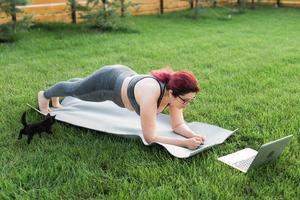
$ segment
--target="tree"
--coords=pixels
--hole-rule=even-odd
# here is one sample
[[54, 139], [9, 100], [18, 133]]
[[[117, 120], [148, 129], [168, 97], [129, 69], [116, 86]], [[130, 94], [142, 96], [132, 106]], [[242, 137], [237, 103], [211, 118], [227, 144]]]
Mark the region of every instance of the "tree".
[[[199, 18], [199, 14], [200, 8], [201, 5], [200, 0], [185, 0], [183, 1], [188, 1], [190, 5], [190, 9], [192, 10], [192, 18], [196, 19]], [[205, 0], [201, 0], [203, 1]]]
[[83, 6], [76, 1], [78, 0], [68, 0], [68, 5], [70, 6], [71, 14], [71, 19], [73, 24], [76, 24], [77, 22], [77, 11], [87, 11], [87, 7], [85, 6]]
[[17, 13], [19, 13], [22, 11], [16, 7], [22, 5], [26, 5], [27, 4], [27, 0], [0, 0], [0, 11], [1, 11], [7, 14], [6, 15], [10, 16], [12, 21], [15, 23], [17, 22]]
[[136, 7], [140, 5], [140, 3], [134, 3], [130, 1], [120, 0], [116, 0], [114, 1], [114, 5], [116, 8], [120, 7], [120, 16], [122, 17], [129, 16], [130, 14], [130, 12], [128, 11], [130, 7]]
[[276, 6], [279, 7], [281, 6], [281, 1], [279, 0], [277, 0]]
[[237, 5], [238, 9], [237, 12], [239, 13], [244, 12], [244, 11], [246, 7], [246, 1], [248, 0], [237, 0]]
[[194, 7], [194, 0], [189, 0], [190, 8], [191, 9], [195, 8]]
[[124, 17], [125, 15], [125, 0], [120, 0], [120, 4], [122, 5], [120, 5], [121, 9], [121, 17]]
[[254, 9], [255, 7], [255, 0], [251, 0], [251, 8]]
[[130, 30], [132, 25], [127, 21], [121, 18], [123, 18], [129, 13], [128, 9], [129, 7], [139, 5], [128, 1], [130, 2], [126, 3], [125, 0], [88, 0], [86, 5], [87, 9], [90, 12], [84, 16], [83, 17], [89, 25], [93, 28], [99, 29], [103, 31], [122, 30], [126, 30], [126, 31]]
[[68, 0], [68, 4], [70, 5], [71, 13], [71, 15], [72, 23], [75, 24], [77, 23], [77, 18], [76, 14], [77, 10], [77, 1], [75, 0]]
[[11, 18], [11, 21], [5, 24], [0, 25], [0, 42], [12, 42], [18, 39], [18, 35], [17, 34], [22, 31], [27, 30], [31, 25], [30, 17], [26, 16], [21, 20], [17, 20], [17, 13], [21, 13], [22, 11], [16, 6], [22, 6], [27, 4], [27, 0], [0, 0], [0, 12], [4, 12], [5, 14]]

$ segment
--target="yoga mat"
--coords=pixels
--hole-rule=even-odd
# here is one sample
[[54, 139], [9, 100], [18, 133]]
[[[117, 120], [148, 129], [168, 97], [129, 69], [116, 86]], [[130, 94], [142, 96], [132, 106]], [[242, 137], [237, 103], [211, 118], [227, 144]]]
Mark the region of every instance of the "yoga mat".
[[[59, 109], [52, 108], [51, 115], [56, 115], [56, 120], [68, 123], [77, 126], [108, 133], [128, 137], [140, 137], [144, 145], [149, 145], [143, 137], [140, 121], [140, 117], [135, 112], [127, 110], [126, 108], [122, 108], [110, 101], [98, 102], [91, 102], [85, 101], [72, 97], [66, 97], [62, 102], [63, 108], [57, 108]], [[187, 158], [199, 153], [216, 145], [221, 144], [238, 129], [231, 131], [217, 126], [199, 122], [189, 122], [191, 123], [186, 123], [194, 132], [206, 136], [206, 142], [197, 149], [193, 150], [173, 145], [158, 143], [157, 144], [161, 145], [172, 155], [178, 158]], [[170, 118], [167, 114], [157, 114], [157, 135], [175, 138], [183, 138], [183, 137], [173, 132], [170, 123]], [[42, 114], [39, 110], [28, 104], [32, 108]]]

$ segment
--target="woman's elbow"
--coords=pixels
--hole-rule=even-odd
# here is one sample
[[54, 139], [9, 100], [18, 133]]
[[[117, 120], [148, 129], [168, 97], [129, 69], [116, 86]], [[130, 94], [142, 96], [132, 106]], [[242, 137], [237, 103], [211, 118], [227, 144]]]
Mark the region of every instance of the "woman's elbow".
[[151, 144], [155, 142], [156, 140], [156, 136], [154, 135], [149, 135], [145, 134], [144, 137], [144, 138], [148, 144]]
[[180, 123], [178, 124], [172, 124], [172, 129], [175, 133], [176, 132], [179, 130], [177, 129], [181, 129], [180, 128], [183, 124], [184, 123]]

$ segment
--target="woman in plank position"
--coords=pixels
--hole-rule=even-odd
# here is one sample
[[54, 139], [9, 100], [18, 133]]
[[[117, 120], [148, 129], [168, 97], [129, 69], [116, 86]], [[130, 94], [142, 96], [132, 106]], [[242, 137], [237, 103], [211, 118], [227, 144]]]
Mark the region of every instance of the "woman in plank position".
[[[51, 99], [52, 106], [58, 108], [63, 106], [59, 102], [59, 97], [70, 96], [76, 97], [82, 100], [89, 101], [99, 102], [108, 100], [112, 101], [119, 106], [135, 112], [140, 116], [143, 135], [146, 141], [150, 144], [154, 142], [158, 142], [175, 145], [191, 149], [195, 149], [204, 143], [205, 137], [195, 133], [184, 123], [183, 110], [194, 98], [199, 91], [198, 82], [194, 75], [190, 72], [186, 71], [181, 71], [175, 72], [169, 69], [163, 69], [151, 71], [150, 75], [139, 75], [134, 71], [128, 67], [123, 65], [110, 65], [101, 68], [85, 78], [78, 78], [60, 82], [52, 86], [45, 91], [38, 92], [38, 102], [40, 111], [46, 113], [50, 112], [49, 103]], [[166, 106], [169, 106], [171, 125], [174, 132], [185, 137], [184, 139], [170, 138], [156, 135], [156, 124], [157, 114], [163, 111]]]

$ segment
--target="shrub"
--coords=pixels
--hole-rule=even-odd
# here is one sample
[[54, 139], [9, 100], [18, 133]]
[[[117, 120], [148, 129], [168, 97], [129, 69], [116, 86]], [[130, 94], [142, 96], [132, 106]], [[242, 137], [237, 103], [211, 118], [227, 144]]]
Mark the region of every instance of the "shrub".
[[13, 22], [17, 22], [17, 13], [23, 12], [21, 10], [17, 8], [17, 6], [24, 5], [28, 4], [27, 3], [27, 0], [0, 0], [0, 11], [4, 12], [5, 13], [9, 16], [10, 16]]
[[30, 18], [26, 18], [19, 22], [11, 22], [4, 24], [0, 25], [0, 43], [13, 42], [19, 39], [20, 38], [20, 34], [28, 30], [30, 26], [32, 26]]
[[11, 22], [4, 24], [0, 25], [0, 42], [12, 42], [18, 39], [18, 36], [20, 32], [27, 30], [31, 25], [31, 18], [27, 16], [28, 17], [23, 17], [23, 19], [18, 21], [17, 18], [17, 13], [21, 13], [22, 11], [16, 7], [18, 6], [27, 4], [27, 0], [0, 0], [0, 12], [4, 12], [6, 15], [11, 17]]
[[122, 0], [116, 0], [112, 1], [106, 0], [101, 0], [101, 4], [99, 4], [100, 0], [88, 0], [87, 5], [87, 9], [89, 13], [84, 15], [83, 18], [90, 27], [101, 30], [102, 31], [111, 31], [115, 30], [120, 31], [129, 31], [133, 29], [133, 23], [131, 22], [127, 19], [121, 19], [126, 16], [130, 15], [128, 8], [132, 6], [136, 6], [138, 4], [134, 4], [130, 2], [126, 3]]

